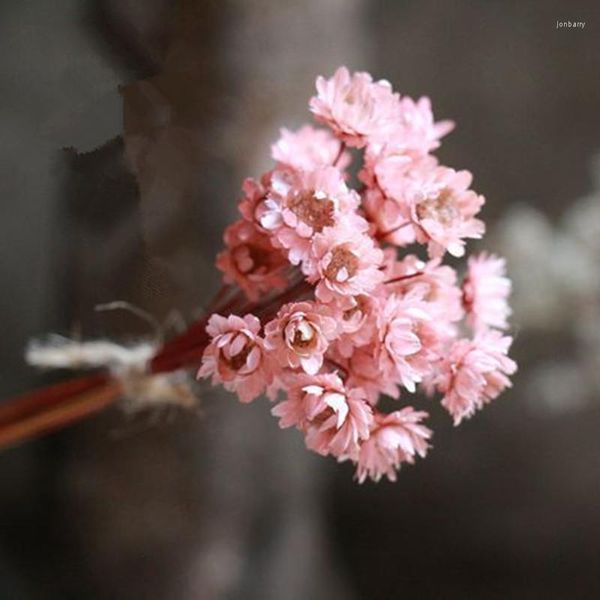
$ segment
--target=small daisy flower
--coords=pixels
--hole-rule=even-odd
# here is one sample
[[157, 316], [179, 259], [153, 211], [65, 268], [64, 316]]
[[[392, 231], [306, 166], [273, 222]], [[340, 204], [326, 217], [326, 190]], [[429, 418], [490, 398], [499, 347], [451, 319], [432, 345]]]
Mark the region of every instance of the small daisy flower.
[[512, 337], [504, 336], [496, 330], [488, 330], [477, 334], [473, 340], [462, 339], [455, 342], [451, 348], [443, 364], [438, 380], [438, 389], [444, 394], [442, 404], [452, 416], [456, 426], [465, 418], [470, 418], [476, 411], [495, 398], [505, 389], [511, 386], [509, 376], [515, 373], [517, 368], [516, 363], [507, 356], [512, 341]]
[[415, 242], [415, 232], [410, 219], [410, 213], [407, 205], [399, 202], [393, 198], [384, 195], [380, 187], [367, 188], [363, 195], [363, 201], [362, 206], [369, 221], [374, 228], [374, 236], [379, 240], [400, 247], [406, 246]]
[[508, 326], [507, 320], [511, 313], [508, 300], [511, 290], [511, 282], [506, 276], [505, 259], [483, 253], [477, 256], [469, 256], [467, 274], [463, 283], [463, 294], [464, 304], [467, 311], [470, 325], [476, 330], [480, 330], [486, 327], [493, 327], [505, 330]]
[[350, 215], [357, 209], [360, 199], [355, 191], [349, 190], [339, 170], [333, 167], [324, 167], [309, 171], [283, 171], [274, 173], [270, 192], [257, 210], [262, 227], [271, 232], [273, 243], [287, 250], [289, 260], [294, 266], [309, 258], [312, 237], [337, 224], [344, 215]]
[[260, 182], [250, 177], [245, 179], [242, 186], [242, 191], [243, 195], [238, 204], [238, 209], [243, 218], [251, 224], [259, 225], [259, 220], [256, 213], [258, 207], [265, 198], [270, 187], [272, 172], [270, 171], [262, 175]]
[[441, 259], [433, 259], [426, 262], [421, 260], [416, 255], [407, 255], [401, 260], [396, 260], [396, 252], [386, 252], [385, 266], [386, 286], [390, 291], [405, 295], [409, 292], [418, 293], [428, 305], [428, 309], [440, 324], [446, 321], [449, 333], [455, 333], [455, 328], [452, 324], [462, 320], [465, 314], [463, 307], [463, 292], [457, 284], [457, 277], [456, 272], [452, 267], [442, 264]]
[[454, 123], [449, 120], [435, 123], [430, 101], [429, 97], [422, 97], [415, 102], [412, 98], [405, 96], [400, 100], [400, 121], [392, 136], [390, 146], [395, 148], [396, 152], [401, 151], [412, 154], [425, 155], [441, 146], [439, 140], [454, 129]]
[[355, 348], [348, 360], [344, 361], [344, 367], [347, 373], [346, 382], [348, 386], [361, 388], [365, 391], [369, 403], [374, 406], [378, 403], [381, 395], [385, 395], [397, 399], [400, 395], [396, 376], [391, 377], [383, 370], [379, 359], [380, 349], [380, 341], [375, 341], [370, 344]]
[[351, 158], [349, 153], [343, 151], [341, 142], [331, 134], [329, 130], [315, 128], [309, 125], [305, 126], [294, 132], [285, 128], [281, 128], [279, 140], [272, 146], [271, 151], [273, 159], [283, 165], [301, 170], [308, 171], [327, 166], [334, 166], [343, 171], [349, 165]]
[[410, 218], [414, 225], [417, 242], [428, 244], [428, 250], [431, 258], [440, 257], [447, 251], [453, 256], [460, 257], [464, 255], [465, 238], [481, 239], [485, 229], [483, 222], [475, 218], [486, 199], [469, 189], [473, 176], [467, 171], [457, 171], [444, 167], [438, 167], [432, 171], [421, 173], [422, 179], [413, 182], [410, 203]]
[[222, 383], [225, 388], [238, 394], [241, 402], [250, 402], [263, 392], [265, 388], [272, 380], [272, 372], [269, 360], [266, 355], [263, 339], [259, 336], [260, 320], [251, 314], [240, 317], [233, 315], [225, 317], [214, 313], [209, 320], [206, 330], [212, 339], [204, 352], [201, 366], [198, 372], [198, 378], [212, 377], [212, 384]]
[[410, 293], [403, 297], [393, 294], [387, 298], [378, 315], [379, 338], [380, 342], [379, 358], [382, 369], [389, 377], [397, 377], [402, 386], [411, 392], [415, 392], [416, 386], [431, 371], [433, 361], [437, 356], [439, 351], [440, 337], [428, 305], [418, 293]]
[[305, 433], [307, 447], [324, 456], [330, 454], [341, 460], [358, 456], [360, 442], [368, 437], [373, 420], [372, 409], [366, 401], [364, 391], [357, 389], [347, 389], [341, 379], [336, 374], [325, 374], [313, 376], [301, 375], [291, 380], [287, 399], [273, 407], [272, 413], [280, 419], [280, 428], [295, 426]]
[[300, 368], [309, 374], [313, 375], [317, 373], [323, 364], [323, 357], [331, 341], [337, 337], [338, 324], [327, 307], [311, 302], [299, 302], [284, 305], [277, 314], [276, 318], [266, 324], [265, 331], [266, 343], [269, 350], [282, 366], [295, 369]]
[[304, 271], [312, 282], [316, 282], [316, 296], [321, 302], [328, 303], [339, 297], [354, 296], [371, 292], [382, 282], [384, 277], [380, 268], [383, 258], [383, 253], [374, 243], [371, 237], [360, 230], [367, 228], [365, 223], [358, 216], [355, 220], [343, 222], [336, 227], [327, 228], [313, 239], [310, 258], [303, 266]]
[[369, 344], [372, 340], [376, 331], [376, 322], [379, 305], [375, 297], [371, 295], [363, 294], [344, 298], [344, 302], [338, 304], [338, 311], [340, 315], [338, 322], [340, 334], [335, 343], [336, 350], [345, 358], [349, 358], [353, 353], [355, 348]]
[[274, 248], [270, 241], [269, 237], [263, 234], [251, 223], [244, 220], [240, 220], [226, 228], [224, 238], [226, 249], [219, 253], [216, 260], [216, 267], [224, 273], [224, 282], [229, 283], [236, 283], [246, 294], [249, 299], [255, 301], [263, 294], [272, 290], [285, 288], [288, 283], [283, 271], [287, 266], [287, 260], [280, 250]]
[[340, 67], [330, 80], [319, 76], [316, 81], [317, 95], [310, 100], [310, 108], [317, 120], [329, 126], [338, 137], [350, 146], [360, 148], [369, 142], [385, 136], [393, 125], [400, 117], [399, 95], [393, 92], [390, 83], [384, 80], [374, 82], [368, 73], [358, 72], [351, 75], [346, 67]]
[[403, 462], [413, 463], [416, 456], [424, 458], [429, 447], [428, 441], [433, 433], [420, 422], [429, 415], [425, 412], [415, 411], [411, 406], [404, 409], [387, 414], [376, 413], [369, 438], [361, 444], [357, 465], [356, 475], [359, 483], [363, 483], [368, 477], [377, 483], [385, 475], [391, 481], [396, 481], [396, 473]]

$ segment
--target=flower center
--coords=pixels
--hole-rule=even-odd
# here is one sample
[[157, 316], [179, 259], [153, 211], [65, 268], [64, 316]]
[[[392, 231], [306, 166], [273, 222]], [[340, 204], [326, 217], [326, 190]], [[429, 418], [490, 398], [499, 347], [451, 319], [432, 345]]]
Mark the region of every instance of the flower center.
[[345, 310], [343, 313], [343, 318], [346, 322], [350, 320], [358, 313], [364, 314], [367, 309], [367, 301], [364, 296], [360, 295], [355, 297], [355, 305], [349, 309]]
[[459, 214], [455, 204], [454, 196], [450, 189], [445, 188], [434, 198], [428, 198], [423, 200], [417, 204], [416, 211], [417, 215], [420, 220], [429, 219], [437, 221], [443, 225], [448, 225], [457, 218]]
[[303, 319], [294, 324], [288, 335], [288, 343], [295, 352], [299, 354], [306, 354], [313, 350], [317, 343], [317, 333], [312, 324]]
[[339, 429], [344, 422], [348, 413], [348, 408], [345, 397], [342, 393], [332, 390], [330, 391], [325, 391], [322, 396], [325, 406], [320, 412], [312, 417], [311, 422], [315, 425], [319, 426], [329, 419], [333, 414], [337, 414], [337, 419], [336, 428]]
[[233, 356], [222, 356], [227, 364], [232, 370], [237, 371], [244, 367], [247, 361], [248, 356], [254, 347], [254, 344], [248, 340], [244, 347], [236, 354]]
[[333, 249], [331, 259], [325, 270], [325, 277], [332, 281], [340, 282], [345, 282], [356, 274], [359, 266], [359, 259], [344, 246], [338, 246]]
[[329, 198], [314, 191], [304, 191], [294, 196], [288, 203], [289, 209], [297, 216], [299, 220], [312, 227], [314, 231], [321, 232], [323, 228], [334, 224], [334, 202]]

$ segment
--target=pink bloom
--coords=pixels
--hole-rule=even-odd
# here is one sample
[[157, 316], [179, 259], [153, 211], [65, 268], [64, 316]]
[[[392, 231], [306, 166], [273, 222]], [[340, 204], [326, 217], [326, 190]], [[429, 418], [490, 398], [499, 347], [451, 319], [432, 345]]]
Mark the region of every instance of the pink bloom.
[[391, 482], [396, 480], [396, 472], [403, 462], [413, 463], [416, 456], [425, 457], [429, 445], [428, 441], [432, 434], [431, 430], [421, 424], [422, 420], [428, 416], [426, 412], [416, 411], [410, 406], [403, 409], [387, 414], [376, 413], [369, 438], [361, 444], [357, 465], [357, 476], [359, 483], [363, 483], [368, 477], [377, 483], [385, 474]]
[[[461, 286], [454, 267], [441, 263], [446, 252], [456, 257], [464, 256], [467, 240], [483, 237], [484, 225], [477, 217], [485, 199], [470, 189], [472, 174], [443, 167], [431, 153], [439, 147], [441, 138], [453, 128], [452, 122], [435, 122], [428, 97], [415, 100], [395, 93], [387, 81], [374, 81], [368, 73], [351, 73], [343, 66], [329, 79], [318, 77], [310, 108], [317, 121], [326, 125], [328, 130], [305, 126], [295, 131], [284, 129], [271, 149], [275, 167], [256, 180], [246, 179], [239, 207], [242, 219], [225, 229], [225, 248], [216, 259], [225, 281], [241, 288], [266, 324], [263, 331], [256, 316], [211, 316], [207, 330], [211, 337], [198, 375], [222, 384], [248, 402], [264, 391], [276, 404], [272, 411], [281, 426], [299, 428], [309, 449], [356, 464], [358, 480], [395, 478], [400, 465], [426, 453], [431, 432], [423, 424], [426, 414], [410, 407], [388, 414], [373, 414], [382, 396], [399, 399], [402, 390], [443, 393], [442, 404], [458, 424], [508, 387], [517, 365], [506, 355], [512, 340], [497, 331], [507, 327], [509, 285], [503, 259], [484, 254], [471, 258]], [[346, 171], [353, 157], [361, 160], [357, 170], [360, 192], [350, 189], [351, 176]], [[427, 246], [428, 261], [405, 251], [398, 258], [397, 249], [416, 244]], [[474, 332], [473, 340], [458, 338], [466, 319]], [[243, 302], [238, 293], [228, 306]], [[347, 145], [364, 151], [349, 151]]]
[[368, 220], [375, 227], [374, 238], [401, 247], [406, 246], [415, 242], [415, 233], [409, 216], [409, 212], [406, 205], [400, 203], [393, 198], [385, 196], [380, 187], [366, 189], [363, 198], [363, 207]]
[[369, 293], [379, 285], [383, 279], [383, 274], [379, 268], [383, 259], [382, 251], [374, 243], [371, 237], [361, 231], [363, 227], [361, 219], [357, 217], [352, 221], [341, 222], [337, 227], [327, 228], [313, 239], [311, 256], [304, 266], [304, 271], [312, 282], [317, 281], [316, 295], [319, 300], [326, 303], [330, 302], [337, 297], [352, 296]]
[[397, 378], [404, 387], [411, 392], [415, 392], [416, 386], [432, 368], [432, 363], [438, 356], [440, 338], [428, 306], [418, 294], [412, 293], [402, 297], [392, 294], [385, 302], [378, 316], [379, 335], [380, 345], [378, 349], [380, 363], [383, 371], [390, 378]]
[[446, 250], [454, 256], [461, 257], [464, 253], [464, 238], [481, 238], [485, 228], [483, 222], [475, 218], [485, 201], [484, 198], [469, 189], [473, 176], [467, 171], [458, 171], [444, 167], [438, 167], [433, 170], [420, 173], [418, 178], [414, 180], [408, 188], [413, 190], [410, 194], [410, 217], [415, 227], [416, 238], [419, 243], [427, 243], [430, 257], [441, 257]]
[[[339, 415], [326, 417], [321, 423], [314, 422], [306, 429], [306, 444], [308, 448], [324, 456], [331, 454], [341, 460], [351, 459], [355, 460], [358, 455], [360, 442], [369, 436], [370, 425], [373, 419], [371, 406], [365, 401], [365, 392], [358, 387], [345, 392], [345, 403], [347, 415], [340, 425]], [[313, 393], [318, 394], [316, 386]]]
[[434, 122], [430, 98], [422, 97], [416, 102], [410, 97], [404, 96], [400, 102], [400, 109], [401, 119], [393, 135], [392, 144], [397, 152], [401, 151], [425, 155], [441, 146], [439, 140], [454, 128], [454, 123], [450, 121]]
[[267, 347], [283, 367], [301, 368], [307, 373], [313, 375], [317, 373], [323, 364], [323, 356], [330, 343], [337, 335], [337, 324], [328, 308], [313, 302], [306, 301], [284, 305], [279, 311], [276, 317], [265, 326], [265, 334]]
[[418, 293], [428, 304], [429, 310], [439, 324], [444, 320], [447, 324], [448, 333], [453, 333], [455, 329], [449, 325], [461, 320], [464, 316], [462, 290], [458, 287], [456, 271], [452, 267], [442, 264], [439, 258], [424, 262], [414, 255], [407, 255], [400, 261], [396, 260], [396, 253], [393, 251], [386, 253], [386, 267], [385, 271], [386, 279], [386, 287], [391, 291], [405, 295], [409, 292]]
[[414, 242], [414, 233], [411, 227], [402, 226], [410, 223], [410, 207], [407, 201], [414, 188], [410, 187], [415, 175], [431, 172], [438, 166], [438, 160], [426, 153], [439, 146], [439, 138], [453, 128], [451, 122], [434, 123], [429, 100], [422, 97], [416, 104], [412, 99], [405, 97], [400, 101], [401, 116], [383, 143], [370, 144], [365, 154], [363, 167], [359, 174], [359, 178], [367, 188], [363, 200], [365, 210], [370, 220], [376, 224], [378, 237], [388, 242], [401, 246]]
[[396, 177], [417, 161], [423, 160], [436, 164], [436, 159], [428, 154], [440, 146], [439, 140], [454, 128], [454, 124], [450, 121], [434, 122], [430, 99], [422, 96], [416, 103], [412, 98], [404, 96], [399, 103], [399, 113], [398, 118], [378, 142], [369, 144], [365, 160], [367, 169], [373, 170], [379, 179], [384, 189], [386, 180], [391, 176]]
[[259, 335], [260, 321], [254, 316], [250, 314], [240, 317], [233, 315], [225, 317], [214, 313], [210, 318], [206, 330], [211, 337], [211, 341], [204, 352], [201, 366], [198, 372], [198, 377], [206, 378], [212, 376], [212, 384], [222, 383], [227, 390], [236, 392], [242, 402], [247, 403], [258, 396], [272, 380], [271, 368], [267, 359], [263, 342]]
[[377, 189], [387, 198], [394, 199], [405, 213], [406, 217], [410, 217], [410, 208], [407, 202], [410, 196], [415, 193], [415, 184], [418, 185], [425, 175], [434, 171], [439, 165], [437, 158], [431, 155], [420, 155], [408, 154], [403, 147], [397, 147], [391, 142], [386, 144], [372, 145], [368, 147], [365, 153], [363, 167], [359, 173], [359, 178], [368, 189]]
[[271, 232], [274, 243], [288, 251], [288, 260], [295, 265], [308, 258], [313, 236], [327, 228], [335, 225], [343, 215], [354, 213], [360, 200], [356, 192], [348, 189], [340, 171], [333, 167], [324, 167], [309, 171], [278, 171], [273, 173], [271, 189], [267, 197], [257, 208], [256, 212], [263, 228]]
[[421, 180], [437, 168], [438, 162], [433, 156], [425, 156], [413, 157], [388, 145], [384, 145], [380, 147], [370, 146], [365, 154], [365, 163], [358, 176], [366, 187], [363, 197], [363, 206], [368, 219], [376, 228], [375, 235], [379, 240], [402, 247], [416, 242], [415, 226], [411, 217], [411, 205], [410, 200], [422, 191]]
[[505, 259], [483, 253], [477, 256], [469, 257], [467, 274], [463, 284], [464, 302], [468, 315], [469, 322], [477, 331], [489, 326], [504, 329], [508, 326], [507, 320], [511, 312], [507, 299], [511, 290], [511, 282], [506, 276]]
[[216, 265], [224, 274], [225, 283], [236, 283], [246, 294], [250, 300], [256, 301], [262, 293], [285, 288], [288, 282], [283, 272], [288, 263], [280, 250], [273, 247], [268, 237], [258, 231], [254, 224], [244, 220], [240, 220], [226, 228], [224, 236], [226, 247], [217, 257]]
[[310, 108], [317, 119], [331, 127], [335, 135], [351, 146], [361, 148], [369, 141], [386, 136], [393, 125], [399, 118], [399, 96], [393, 92], [390, 83], [383, 80], [374, 82], [368, 73], [358, 72], [351, 75], [346, 67], [340, 67], [330, 80], [319, 76], [316, 81], [317, 95], [310, 100]]
[[386, 395], [394, 398], [398, 398], [400, 394], [396, 382], [397, 377], [391, 377], [383, 371], [380, 361], [378, 357], [379, 351], [379, 342], [374, 343], [356, 348], [349, 359], [345, 360], [341, 356], [343, 365], [347, 372], [346, 385], [353, 387], [359, 387], [363, 389], [367, 395], [368, 402], [373, 406], [377, 404], [381, 395]]
[[259, 224], [256, 212], [258, 206], [265, 198], [270, 187], [272, 172], [268, 172], [262, 175], [260, 182], [250, 178], [246, 178], [243, 183], [242, 188], [243, 196], [240, 201], [238, 207], [239, 211], [245, 220], [258, 226]]
[[475, 412], [496, 397], [506, 388], [512, 386], [508, 377], [516, 372], [516, 363], [506, 355], [512, 342], [512, 337], [503, 337], [501, 333], [495, 330], [487, 330], [477, 334], [473, 340], [461, 339], [454, 343], [442, 365], [441, 373], [438, 378], [438, 388], [444, 395], [442, 404], [454, 418], [454, 424], [458, 425], [463, 419], [471, 417]]
[[312, 377], [301, 375], [291, 384], [287, 399], [275, 406], [271, 413], [280, 418], [280, 427], [296, 426], [305, 433], [307, 446], [321, 455], [331, 454], [341, 459], [357, 456], [360, 442], [368, 437], [373, 418], [371, 408], [365, 401], [364, 391], [357, 389], [346, 389], [341, 379], [336, 374], [325, 374]]
[[376, 331], [376, 320], [378, 307], [378, 303], [374, 297], [370, 295], [360, 295], [344, 298], [345, 302], [340, 305], [339, 312], [341, 317], [338, 321], [340, 333], [335, 345], [337, 350], [343, 357], [348, 358], [353, 354], [354, 348], [366, 345], [370, 343], [374, 336]]
[[342, 152], [341, 143], [327, 130], [314, 128], [310, 125], [306, 125], [295, 132], [282, 128], [280, 138], [272, 147], [272, 157], [279, 163], [297, 169], [308, 171], [327, 166], [335, 166], [343, 171], [349, 165], [351, 158], [349, 152]]

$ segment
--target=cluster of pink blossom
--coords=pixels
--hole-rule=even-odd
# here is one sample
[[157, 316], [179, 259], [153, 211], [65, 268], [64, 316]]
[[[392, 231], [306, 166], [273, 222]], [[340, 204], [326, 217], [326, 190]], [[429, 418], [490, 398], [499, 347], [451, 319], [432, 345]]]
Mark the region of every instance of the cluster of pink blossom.
[[[226, 284], [207, 328], [210, 339], [199, 374], [237, 393], [242, 402], [249, 402], [265, 391], [275, 404], [272, 410], [282, 428], [295, 427], [303, 433], [309, 449], [355, 463], [358, 480], [388, 478], [393, 481], [401, 464], [426, 455], [431, 432], [423, 423], [427, 413], [406, 405], [386, 414], [377, 406], [381, 394], [401, 400], [418, 388], [443, 395], [441, 402], [458, 424], [509, 386], [517, 365], [507, 355], [512, 339], [500, 333], [507, 328], [509, 284], [502, 259], [484, 254], [470, 258], [462, 282], [453, 268], [441, 263], [446, 252], [458, 258], [464, 254], [466, 239], [483, 237], [484, 223], [476, 217], [485, 199], [471, 189], [471, 173], [442, 166], [431, 153], [454, 124], [434, 121], [429, 100], [400, 97], [387, 81], [375, 81], [366, 73], [351, 73], [342, 66], [331, 79], [317, 78], [317, 95], [310, 100], [311, 112], [327, 129], [305, 126], [295, 132], [282, 130], [280, 139], [271, 147], [276, 166], [257, 180], [244, 182], [239, 220], [225, 230], [225, 248], [216, 259]], [[354, 160], [361, 163], [353, 176], [348, 170]], [[357, 178], [356, 190], [348, 184]]]

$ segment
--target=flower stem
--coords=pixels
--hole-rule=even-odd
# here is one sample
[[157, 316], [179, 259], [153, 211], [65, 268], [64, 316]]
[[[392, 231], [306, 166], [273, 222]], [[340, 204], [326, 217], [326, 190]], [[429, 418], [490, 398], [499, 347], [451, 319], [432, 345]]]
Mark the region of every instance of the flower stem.
[[347, 148], [346, 143], [342, 141], [340, 144], [340, 148], [338, 153], [333, 163], [333, 167], [337, 167], [343, 156]]
[[382, 232], [378, 232], [375, 236], [378, 240], [383, 241], [389, 236], [403, 228], [411, 224], [411, 222], [410, 221], [406, 221], [398, 226], [386, 231]]

